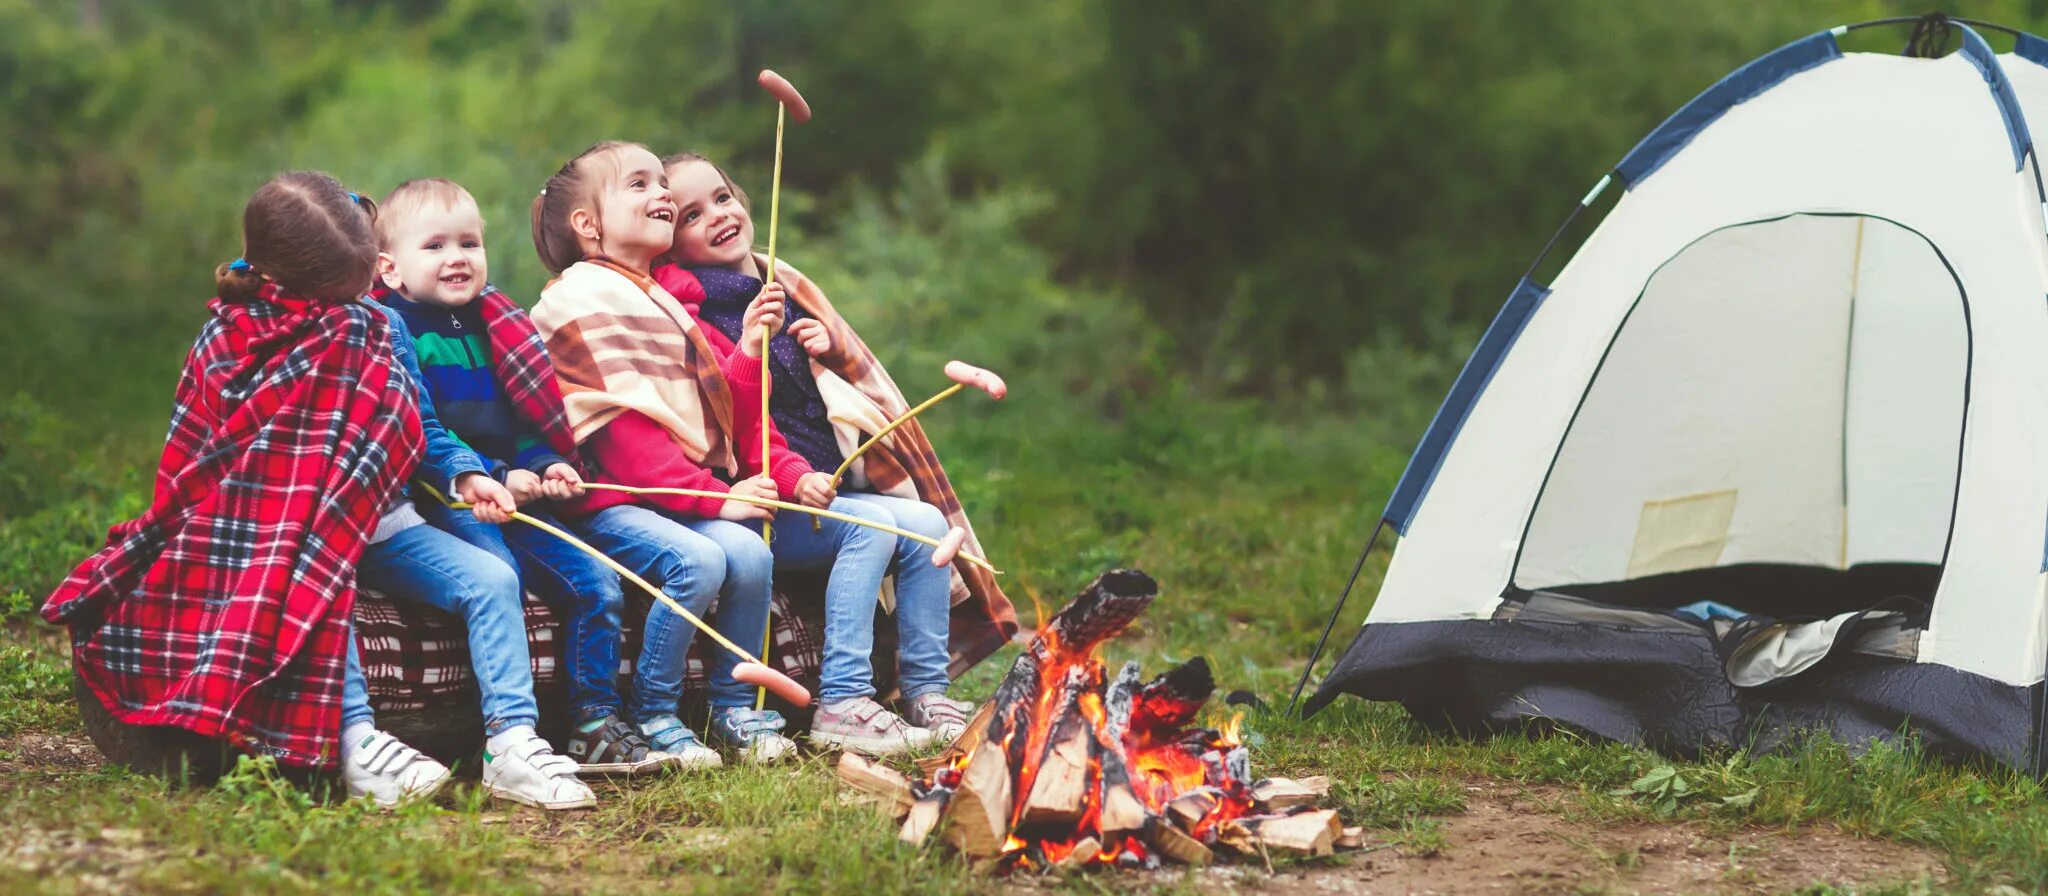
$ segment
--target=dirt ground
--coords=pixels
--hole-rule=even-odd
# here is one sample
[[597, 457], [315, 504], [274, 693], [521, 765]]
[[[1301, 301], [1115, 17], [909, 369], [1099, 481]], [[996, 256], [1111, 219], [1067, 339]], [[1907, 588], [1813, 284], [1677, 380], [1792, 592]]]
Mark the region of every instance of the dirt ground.
[[[1375, 842], [1399, 837], [1396, 831], [1367, 831], [1368, 849], [1320, 864], [1284, 866], [1274, 875], [1255, 865], [1224, 865], [1200, 872], [1215, 888], [1289, 894], [1358, 893], [1441, 894], [1486, 893], [1777, 893], [1823, 884], [1840, 887], [1926, 880], [1937, 887], [1946, 875], [1940, 858], [1932, 851], [1896, 842], [1856, 838], [1829, 827], [1806, 827], [1794, 832], [1754, 829], [1718, 832], [1694, 823], [1602, 825], [1561, 811], [1569, 795], [1557, 790], [1478, 781], [1466, 783], [1466, 811], [1441, 817], [1427, 840], [1442, 847], [1426, 856], [1416, 843]], [[77, 875], [88, 886], [124, 864], [108, 847], [145, 859], [144, 832], [107, 830], [88, 844], [67, 833], [17, 831], [11, 849], [0, 849], [0, 862]], [[0, 740], [0, 777], [51, 775], [98, 768], [104, 761], [91, 743], [81, 736], [28, 733]], [[538, 842], [586, 834], [580, 820], [509, 811], [499, 822]], [[1034, 889], [1039, 881], [1012, 879], [1015, 890]]]
[[1277, 874], [1262, 889], [1283, 893], [1343, 892], [1420, 894], [1499, 893], [1779, 893], [1819, 884], [1838, 886], [1925, 880], [1937, 883], [1946, 877], [1940, 858], [1928, 850], [1888, 841], [1859, 839], [1827, 827], [1807, 827], [1791, 833], [1752, 829], [1722, 835], [1690, 823], [1605, 825], [1562, 817], [1555, 812], [1559, 793], [1477, 782], [1467, 786], [1467, 811], [1442, 818], [1443, 851], [1426, 857], [1390, 847], [1352, 856], [1346, 865]]

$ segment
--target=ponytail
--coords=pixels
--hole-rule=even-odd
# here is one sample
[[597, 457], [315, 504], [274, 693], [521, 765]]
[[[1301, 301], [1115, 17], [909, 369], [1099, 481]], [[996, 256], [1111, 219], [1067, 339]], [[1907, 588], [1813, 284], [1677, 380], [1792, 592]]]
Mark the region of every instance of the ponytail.
[[570, 216], [580, 208], [596, 208], [596, 191], [592, 189], [586, 163], [594, 157], [634, 144], [618, 141], [601, 141], [590, 146], [567, 162], [547, 180], [532, 204], [532, 237], [537, 254], [550, 272], [557, 274], [585, 258], [580, 241], [569, 223]]
[[216, 295], [226, 301], [245, 304], [256, 299], [264, 280], [245, 259], [238, 258], [231, 262], [222, 264], [215, 269]]

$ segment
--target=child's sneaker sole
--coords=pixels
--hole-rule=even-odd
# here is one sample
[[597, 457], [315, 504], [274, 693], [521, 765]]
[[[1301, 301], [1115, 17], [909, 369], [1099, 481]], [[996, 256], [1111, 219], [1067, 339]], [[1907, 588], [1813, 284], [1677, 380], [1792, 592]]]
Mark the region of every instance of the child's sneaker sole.
[[654, 775], [671, 770], [681, 770], [687, 767], [682, 757], [666, 754], [651, 756], [638, 762], [626, 763], [600, 763], [578, 764], [577, 771], [578, 777], [634, 777]]
[[807, 738], [814, 747], [850, 750], [872, 756], [886, 756], [916, 752], [929, 746], [931, 742], [928, 738], [921, 739], [913, 737], [865, 738], [855, 736], [812, 731]]
[[454, 778], [452, 771], [446, 771], [441, 775], [422, 787], [403, 796], [395, 802], [387, 803], [378, 800], [367, 791], [358, 790], [352, 787], [347, 788], [349, 799], [362, 799], [369, 800], [379, 809], [385, 811], [394, 811], [402, 807], [418, 803], [432, 802]]
[[534, 798], [485, 782], [484, 787], [487, 793], [493, 798], [548, 811], [556, 811], [591, 808], [597, 804], [594, 796], [567, 800], [547, 801]]

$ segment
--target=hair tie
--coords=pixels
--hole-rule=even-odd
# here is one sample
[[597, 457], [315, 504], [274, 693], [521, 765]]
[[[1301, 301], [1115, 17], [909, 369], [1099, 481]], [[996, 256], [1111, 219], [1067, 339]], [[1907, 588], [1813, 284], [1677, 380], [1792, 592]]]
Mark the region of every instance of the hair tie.
[[353, 203], [361, 204], [363, 198], [360, 193], [354, 191], [350, 191], [349, 195]]
[[228, 268], [230, 271], [240, 273], [252, 271], [252, 265], [243, 258], [239, 257], [229, 263]]

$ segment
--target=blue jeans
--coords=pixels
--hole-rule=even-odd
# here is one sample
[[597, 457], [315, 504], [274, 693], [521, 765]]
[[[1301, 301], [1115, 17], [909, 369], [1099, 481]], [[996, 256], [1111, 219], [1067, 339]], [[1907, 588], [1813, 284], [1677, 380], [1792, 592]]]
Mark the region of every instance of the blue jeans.
[[[619, 576], [594, 558], [557, 537], [525, 523], [514, 522], [503, 526], [483, 522], [468, 510], [456, 510], [438, 502], [420, 502], [420, 510], [429, 523], [493, 554], [509, 567], [518, 570], [523, 585], [545, 601], [563, 621], [563, 657], [574, 721], [581, 723], [621, 714], [617, 678], [623, 593]], [[542, 511], [530, 509], [524, 512], [560, 528], [562, 523]]]
[[[479, 687], [486, 734], [491, 736], [517, 725], [536, 725], [538, 717], [529, 663], [522, 597], [517, 573], [490, 555], [431, 525], [416, 525], [367, 548], [357, 568], [358, 584], [393, 599], [426, 604], [464, 619], [473, 669]], [[372, 720], [373, 715], [353, 635], [350, 639], [344, 687], [343, 725]]]
[[[810, 515], [785, 512], [777, 517], [773, 550], [777, 566], [798, 569], [831, 568], [825, 595], [825, 639], [819, 695], [821, 705], [875, 694], [872, 657], [874, 620], [882, 581], [893, 566], [896, 577], [899, 687], [905, 699], [945, 691], [948, 685], [948, 650], [951, 572], [931, 566], [932, 547], [873, 529], [827, 519], [814, 532]], [[831, 510], [935, 538], [945, 535], [948, 525], [939, 509], [920, 501], [863, 493], [842, 493], [829, 505]]]
[[[666, 595], [713, 626], [719, 633], [750, 652], [757, 651], [768, 629], [773, 560], [758, 530], [720, 519], [680, 519], [637, 505], [619, 505], [601, 511], [579, 524], [580, 533], [587, 541], [635, 573], [658, 585]], [[678, 712], [689, 649], [697, 628], [657, 601], [646, 619], [632, 697], [627, 702], [628, 719], [639, 722]], [[708, 703], [717, 708], [752, 706], [754, 689], [731, 676], [740, 659], [721, 646], [708, 652]]]

